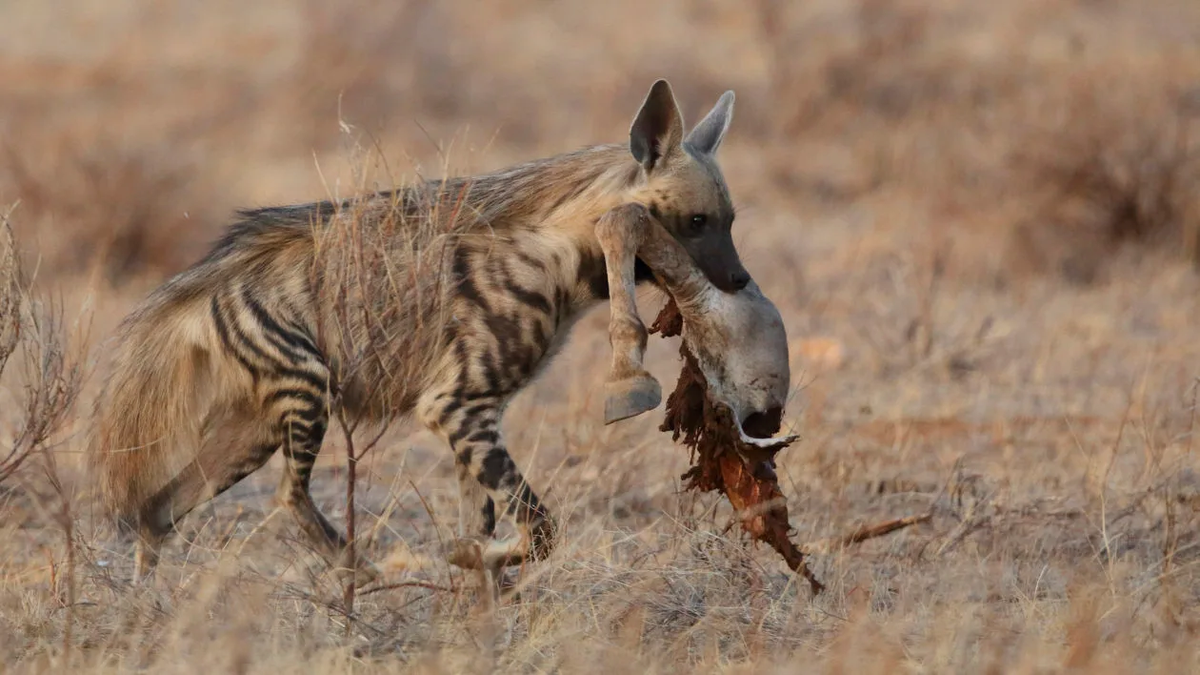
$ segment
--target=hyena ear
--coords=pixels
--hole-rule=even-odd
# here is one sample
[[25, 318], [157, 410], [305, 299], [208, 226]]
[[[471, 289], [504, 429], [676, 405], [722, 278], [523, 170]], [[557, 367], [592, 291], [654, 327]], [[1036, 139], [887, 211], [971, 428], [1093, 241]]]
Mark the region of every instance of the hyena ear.
[[714, 107], [706, 116], [687, 136], [684, 142], [695, 150], [708, 155], [714, 154], [720, 145], [732, 121], [735, 95], [732, 90], [724, 92]]
[[630, 146], [633, 157], [649, 172], [662, 159], [678, 149], [683, 141], [683, 118], [668, 81], [660, 79], [654, 83], [635, 119], [630, 130]]

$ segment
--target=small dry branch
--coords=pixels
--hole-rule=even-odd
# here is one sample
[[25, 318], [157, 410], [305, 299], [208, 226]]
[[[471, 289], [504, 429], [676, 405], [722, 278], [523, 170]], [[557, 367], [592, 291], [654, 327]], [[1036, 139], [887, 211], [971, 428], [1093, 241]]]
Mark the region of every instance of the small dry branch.
[[802, 545], [802, 550], [809, 554], [824, 553], [864, 542], [871, 539], [882, 537], [897, 531], [919, 524], [928, 522], [933, 518], [931, 513], [912, 515], [863, 526], [843, 536], [824, 539]]
[[82, 359], [68, 352], [60, 309], [32, 298], [23, 284], [23, 276], [12, 228], [7, 214], [0, 214], [0, 375], [4, 371], [11, 357], [18, 352], [24, 355], [26, 373], [23, 396], [23, 408], [14, 437], [5, 447], [0, 447], [0, 484], [10, 477], [59, 430], [79, 393], [83, 376]]

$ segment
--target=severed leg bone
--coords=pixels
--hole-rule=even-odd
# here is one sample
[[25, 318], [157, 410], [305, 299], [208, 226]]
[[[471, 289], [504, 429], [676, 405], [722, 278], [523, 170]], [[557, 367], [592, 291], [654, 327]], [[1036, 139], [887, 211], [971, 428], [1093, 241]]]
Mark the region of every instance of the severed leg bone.
[[776, 449], [795, 439], [754, 438], [745, 432], [742, 425], [750, 416], [782, 409], [788, 390], [790, 372], [785, 331], [778, 311], [753, 282], [737, 293], [726, 293], [712, 285], [682, 246], [640, 204], [632, 203], [614, 208], [597, 222], [597, 234], [606, 258], [611, 300], [610, 340], [613, 350], [613, 362], [606, 388], [606, 425], [656, 408], [662, 400], [661, 386], [642, 366], [648, 334], [634, 303], [634, 259], [639, 258], [648, 265], [675, 301], [687, 327], [682, 333], [710, 385], [714, 399], [732, 409], [743, 448]]
[[661, 385], [644, 368], [643, 361], [648, 335], [646, 328], [637, 312], [634, 271], [636, 257], [651, 223], [649, 214], [643, 205], [631, 203], [614, 208], [597, 221], [596, 233], [605, 257], [611, 307], [609, 337], [613, 352], [610, 374], [605, 386], [605, 423], [609, 424], [641, 414], [657, 407], [662, 401]]

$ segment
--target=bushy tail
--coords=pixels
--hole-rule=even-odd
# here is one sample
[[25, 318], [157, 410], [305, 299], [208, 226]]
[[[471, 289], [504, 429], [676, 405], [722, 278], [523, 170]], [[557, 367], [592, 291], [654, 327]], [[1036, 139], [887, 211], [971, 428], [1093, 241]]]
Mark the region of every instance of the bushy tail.
[[88, 448], [88, 465], [104, 505], [117, 519], [123, 530], [135, 526], [153, 499], [194, 456], [199, 436], [200, 405], [207, 389], [213, 354], [204, 323], [203, 303], [193, 300], [185, 302], [152, 302], [126, 319], [118, 331], [117, 342], [104, 388], [95, 404]]

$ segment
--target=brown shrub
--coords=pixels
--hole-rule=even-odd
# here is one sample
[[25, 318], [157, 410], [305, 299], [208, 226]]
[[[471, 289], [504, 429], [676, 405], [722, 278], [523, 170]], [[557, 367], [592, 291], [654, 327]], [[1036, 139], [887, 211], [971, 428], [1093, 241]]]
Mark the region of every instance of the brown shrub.
[[1106, 259], [1123, 244], [1130, 243], [1173, 249], [1200, 266], [1198, 242], [1200, 179], [1200, 146], [1194, 138], [1200, 116], [1188, 104], [1187, 90], [1149, 74], [1115, 73], [1106, 69], [1092, 69], [1064, 79], [1061, 95], [1039, 110], [1032, 111], [1029, 133], [1020, 136], [1013, 157], [1017, 194], [1026, 196], [1028, 212], [1014, 229], [1020, 252], [1036, 269], [1056, 269], [1070, 281], [1089, 284], [1100, 274]]
[[421, 113], [435, 117], [453, 115], [463, 103], [458, 96], [464, 77], [443, 41], [445, 17], [438, 6], [428, 0], [402, 0], [393, 3], [380, 0], [355, 0], [334, 4], [308, 0], [302, 3], [303, 46], [298, 59], [279, 84], [275, 100], [288, 106], [287, 117], [306, 127], [298, 130], [305, 146], [328, 150], [336, 145], [338, 122], [343, 119], [374, 128], [400, 114]]
[[86, 144], [68, 139], [33, 139], [6, 146], [0, 158], [0, 189], [6, 198], [19, 200], [22, 219], [35, 227], [39, 253], [53, 275], [66, 275], [99, 269], [109, 283], [116, 285], [138, 275], [164, 276], [184, 268], [219, 226], [219, 205], [213, 185], [182, 153], [145, 143], [125, 143], [94, 140]]
[[21, 268], [16, 241], [7, 213], [0, 213], [0, 376], [4, 375], [12, 357], [19, 356], [24, 366], [22, 390], [9, 414], [17, 411], [17, 417], [0, 416], [0, 428], [12, 433], [0, 443], [0, 484], [12, 476], [32, 455], [43, 450], [49, 438], [63, 426], [80, 390], [83, 377], [82, 354], [70, 350], [63, 328], [63, 316], [53, 305], [30, 295], [26, 275]]

